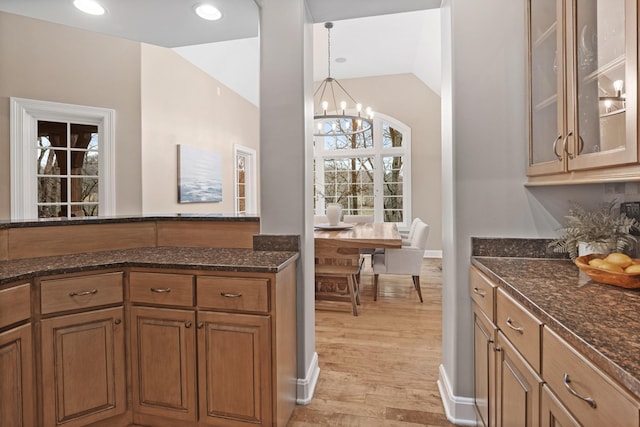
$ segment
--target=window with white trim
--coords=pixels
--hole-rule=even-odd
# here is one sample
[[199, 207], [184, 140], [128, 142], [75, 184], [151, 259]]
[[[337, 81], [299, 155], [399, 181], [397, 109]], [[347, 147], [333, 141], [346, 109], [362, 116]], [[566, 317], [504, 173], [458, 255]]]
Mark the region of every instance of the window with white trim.
[[316, 214], [324, 214], [327, 203], [337, 202], [341, 205], [343, 214], [373, 215], [377, 222], [395, 222], [401, 227], [408, 226], [411, 216], [411, 128], [388, 116], [377, 114], [374, 118], [372, 130], [366, 133], [347, 136], [324, 136], [315, 138], [314, 171], [315, 177], [314, 200], [314, 209]]
[[115, 110], [16, 98], [11, 98], [11, 183], [12, 219], [36, 219], [107, 216], [115, 213], [113, 144]]

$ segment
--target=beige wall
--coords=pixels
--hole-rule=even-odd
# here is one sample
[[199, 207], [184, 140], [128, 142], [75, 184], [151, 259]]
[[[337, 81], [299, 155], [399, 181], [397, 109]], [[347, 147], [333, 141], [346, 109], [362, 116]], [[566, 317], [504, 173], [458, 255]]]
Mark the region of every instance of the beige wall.
[[[234, 169], [233, 150], [236, 143], [259, 151], [259, 112], [258, 108], [197, 68], [170, 49], [142, 44], [142, 97], [142, 179], [143, 213], [234, 213]], [[178, 204], [177, 199], [177, 144], [185, 145], [220, 154], [222, 158], [223, 176], [223, 201], [214, 203], [200, 203]]]
[[400, 75], [382, 76], [354, 79], [339, 79], [341, 83], [353, 97], [365, 106], [371, 106], [374, 111], [393, 117], [411, 127], [412, 133], [412, 218], [419, 217], [430, 225], [430, 232], [427, 244], [427, 250], [442, 250], [441, 185], [441, 98], [413, 74], [402, 74]]
[[[230, 213], [234, 211], [233, 146], [238, 144], [258, 150], [258, 108], [204, 73], [171, 50], [0, 12], [0, 219], [10, 219], [10, 169], [9, 148], [9, 97], [16, 97], [116, 109], [116, 211], [118, 215], [185, 212], [206, 213]], [[217, 203], [177, 204], [177, 144], [183, 144], [219, 153], [223, 161], [223, 202]]]
[[140, 161], [140, 44], [95, 33], [0, 12], [0, 219], [10, 219], [10, 167], [17, 167], [9, 164], [9, 97], [16, 97], [116, 109], [116, 209], [119, 214], [140, 213], [142, 208], [142, 197]]

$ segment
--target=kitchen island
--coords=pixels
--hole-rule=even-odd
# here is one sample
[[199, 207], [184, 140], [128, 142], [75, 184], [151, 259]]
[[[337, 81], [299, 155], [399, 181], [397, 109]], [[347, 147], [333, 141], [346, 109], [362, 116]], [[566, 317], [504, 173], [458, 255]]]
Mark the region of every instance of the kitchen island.
[[254, 425], [285, 425], [296, 403], [296, 284], [297, 236], [259, 236], [259, 218], [224, 216], [168, 216], [86, 219], [39, 222], [0, 223], [0, 353], [5, 363], [1, 363], [3, 421], [13, 426], [127, 426], [135, 423], [148, 426]]
[[[517, 247], [520, 243], [529, 244], [526, 240], [504, 239], [504, 246], [496, 252], [481, 246], [487, 242], [480, 239], [474, 241], [470, 292], [473, 300], [476, 348], [476, 407], [480, 424], [517, 419], [525, 425], [547, 425], [564, 420], [563, 424], [589, 425], [600, 420], [598, 413], [609, 410], [606, 419], [614, 425], [640, 426], [640, 290], [620, 288], [592, 281], [568, 259], [559, 259], [544, 253], [545, 244], [539, 245], [536, 253], [524, 253], [520, 256], [506, 256], [520, 253]], [[520, 381], [528, 407], [530, 419], [514, 418], [505, 405], [509, 394], [518, 395], [519, 391], [503, 390], [512, 372]], [[496, 371], [484, 372], [478, 364], [478, 359], [491, 365]], [[483, 339], [489, 350], [483, 354]], [[597, 392], [604, 396], [599, 399], [593, 397]], [[608, 407], [609, 397], [615, 406]]]

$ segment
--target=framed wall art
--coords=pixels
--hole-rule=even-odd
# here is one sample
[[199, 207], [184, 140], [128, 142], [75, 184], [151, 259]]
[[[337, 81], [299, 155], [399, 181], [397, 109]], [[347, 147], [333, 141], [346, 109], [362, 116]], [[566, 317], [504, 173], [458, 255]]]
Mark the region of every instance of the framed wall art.
[[222, 163], [220, 155], [212, 152], [184, 145], [178, 144], [178, 203], [222, 202]]

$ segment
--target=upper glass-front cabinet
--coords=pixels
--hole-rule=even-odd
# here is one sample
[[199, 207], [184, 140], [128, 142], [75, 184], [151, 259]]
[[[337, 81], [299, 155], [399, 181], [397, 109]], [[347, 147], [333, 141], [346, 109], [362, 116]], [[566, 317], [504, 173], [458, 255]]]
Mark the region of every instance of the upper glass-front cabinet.
[[637, 0], [529, 0], [529, 113], [530, 122], [529, 175], [534, 176], [636, 163], [638, 159], [637, 140], [637, 13]]

